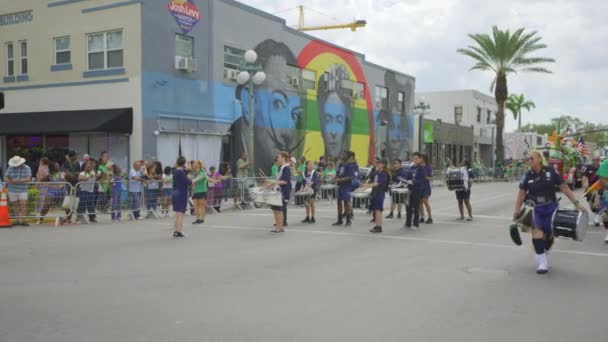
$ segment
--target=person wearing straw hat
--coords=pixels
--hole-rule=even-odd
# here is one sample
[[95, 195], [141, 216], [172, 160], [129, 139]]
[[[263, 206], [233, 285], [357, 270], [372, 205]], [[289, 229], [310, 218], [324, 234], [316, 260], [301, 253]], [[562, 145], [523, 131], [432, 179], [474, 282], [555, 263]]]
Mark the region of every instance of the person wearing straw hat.
[[584, 210], [572, 191], [557, 172], [552, 167], [548, 167], [546, 161], [541, 152], [534, 150], [529, 153], [528, 158], [530, 169], [521, 180], [515, 204], [514, 219], [519, 218], [521, 207], [525, 200], [534, 204], [534, 226], [532, 230], [532, 241], [535, 252], [535, 258], [537, 262], [537, 274], [544, 274], [548, 272], [548, 258], [547, 253], [553, 245], [553, 234], [551, 224], [552, 215], [558, 209], [558, 202], [556, 196], [556, 187], [557, 185], [578, 210]]
[[24, 163], [27, 161], [23, 158], [18, 156], [15, 156], [9, 160], [5, 178], [5, 182], [7, 183], [8, 197], [13, 207], [13, 213], [17, 218], [15, 225], [28, 226], [28, 224], [23, 219], [27, 214], [28, 187], [27, 183], [32, 182], [32, 173], [30, 167]]

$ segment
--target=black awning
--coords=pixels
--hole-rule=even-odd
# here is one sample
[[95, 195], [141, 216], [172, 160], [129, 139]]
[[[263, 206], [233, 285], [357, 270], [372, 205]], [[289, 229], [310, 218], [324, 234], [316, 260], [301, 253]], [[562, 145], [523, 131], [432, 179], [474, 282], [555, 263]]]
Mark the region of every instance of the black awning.
[[10, 113], [4, 114], [0, 113], [0, 135], [24, 135], [47, 134], [62, 134], [82, 132], [100, 132], [130, 134], [132, 133], [133, 121], [132, 108], [120, 108], [116, 109], [83, 110], [67, 111], [34, 112], [22, 113]]

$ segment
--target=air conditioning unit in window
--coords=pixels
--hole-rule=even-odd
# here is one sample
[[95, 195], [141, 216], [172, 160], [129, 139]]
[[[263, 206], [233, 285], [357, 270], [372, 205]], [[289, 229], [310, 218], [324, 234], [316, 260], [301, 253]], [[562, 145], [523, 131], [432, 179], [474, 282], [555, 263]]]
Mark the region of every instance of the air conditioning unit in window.
[[226, 80], [235, 81], [236, 83], [237, 79], [237, 76], [239, 72], [240, 71], [228, 68], [224, 68], [224, 79]]
[[300, 84], [300, 79], [297, 77], [293, 77], [293, 76], [288, 78], [288, 83], [292, 86], [298, 88]]
[[197, 59], [188, 57], [176, 56], [175, 59], [175, 69], [180, 70], [191, 72], [196, 71], [198, 68], [198, 63]]

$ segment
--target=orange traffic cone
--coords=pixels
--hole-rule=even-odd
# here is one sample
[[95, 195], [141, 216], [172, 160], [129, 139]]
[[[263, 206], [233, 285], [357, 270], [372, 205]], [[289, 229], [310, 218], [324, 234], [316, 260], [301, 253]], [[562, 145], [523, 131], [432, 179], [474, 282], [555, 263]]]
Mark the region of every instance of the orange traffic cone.
[[10, 217], [8, 208], [7, 197], [7, 192], [6, 188], [3, 188], [0, 198], [0, 228], [3, 228], [12, 227], [12, 225], [10, 221]]

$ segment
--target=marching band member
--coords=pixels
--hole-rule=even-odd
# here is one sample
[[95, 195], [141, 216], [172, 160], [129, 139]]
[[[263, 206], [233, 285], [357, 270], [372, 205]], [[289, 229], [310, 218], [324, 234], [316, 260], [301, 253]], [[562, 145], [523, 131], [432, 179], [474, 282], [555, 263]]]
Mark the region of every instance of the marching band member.
[[408, 204], [406, 207], [406, 218], [405, 227], [417, 229], [419, 226], [420, 204], [421, 197], [426, 191], [427, 173], [423, 163], [422, 155], [419, 151], [412, 154], [412, 161], [414, 165], [412, 172], [411, 186], [410, 199]]
[[468, 162], [466, 159], [461, 165], [461, 169], [460, 167], [465, 189], [463, 190], [456, 190], [455, 192], [456, 198], [458, 202], [458, 207], [460, 214], [459, 220], [465, 220], [464, 213], [464, 207], [465, 205], [468, 213], [468, 218], [465, 219], [468, 221], [472, 221], [472, 208], [470, 202], [471, 188], [473, 175], [469, 160]]
[[279, 186], [282, 198], [282, 206], [270, 206], [273, 212], [275, 223], [275, 229], [270, 232], [275, 233], [284, 233], [284, 220], [287, 210], [287, 205], [290, 199], [291, 185], [291, 170], [288, 162], [289, 154], [286, 152], [282, 151], [277, 154], [277, 159], [278, 169], [275, 180], [266, 180], [265, 186], [268, 187]]
[[531, 200], [534, 204], [534, 227], [532, 230], [532, 241], [535, 252], [535, 258], [537, 262], [537, 274], [544, 274], [548, 272], [548, 264], [547, 251], [549, 251], [553, 243], [553, 237], [551, 223], [552, 216], [558, 207], [555, 186], [559, 186], [560, 190], [567, 196], [578, 210], [584, 210], [575, 196], [559, 174], [552, 167], [547, 167], [543, 156], [539, 151], [535, 150], [530, 152], [528, 159], [530, 169], [522, 179], [519, 185], [519, 191], [516, 199], [514, 213], [514, 219], [518, 216], [521, 207], [526, 199]]
[[375, 233], [382, 233], [382, 213], [384, 206], [384, 202], [385, 194], [389, 187], [390, 177], [389, 171], [386, 167], [387, 162], [384, 160], [380, 160], [376, 162], [376, 171], [374, 174], [373, 182], [362, 185], [361, 187], [372, 188], [370, 209], [374, 212], [375, 224], [374, 228], [370, 229], [370, 232]]
[[[408, 179], [408, 171], [402, 167], [402, 161], [399, 159], [394, 159], [391, 166], [392, 168], [393, 176], [392, 181], [393, 185], [405, 184]], [[391, 202], [390, 214], [386, 216], [386, 219], [392, 219], [394, 218], [393, 214], [396, 206], [398, 211], [397, 218], [401, 220], [402, 212], [402, 206], [406, 204], [405, 198], [406, 197], [402, 198], [398, 195], [396, 199], [394, 196]]]
[[358, 176], [358, 166], [355, 160], [355, 154], [351, 151], [343, 151], [343, 159], [338, 171], [336, 181], [338, 185], [338, 199], [337, 203], [338, 219], [332, 226], [343, 225], [343, 218], [346, 218], [345, 226], [351, 226], [352, 222], [352, 209], [350, 206], [351, 194], [354, 189], [356, 180]]
[[[592, 185], [599, 179], [597, 173], [600, 166], [600, 156], [595, 156], [592, 160], [592, 164], [586, 167], [583, 173], [583, 185], [587, 192]], [[586, 198], [589, 203], [591, 210], [593, 214], [593, 222], [596, 227], [599, 227], [600, 223], [600, 219], [598, 202], [595, 197], [598, 194], [592, 193], [586, 194]]]
[[320, 178], [318, 172], [315, 171], [315, 166], [313, 160], [306, 161], [306, 168], [303, 173], [303, 178], [301, 187], [306, 190], [312, 190], [312, 194], [309, 198], [306, 204], [306, 217], [301, 223], [316, 223], [315, 218], [315, 201], [320, 184]]

